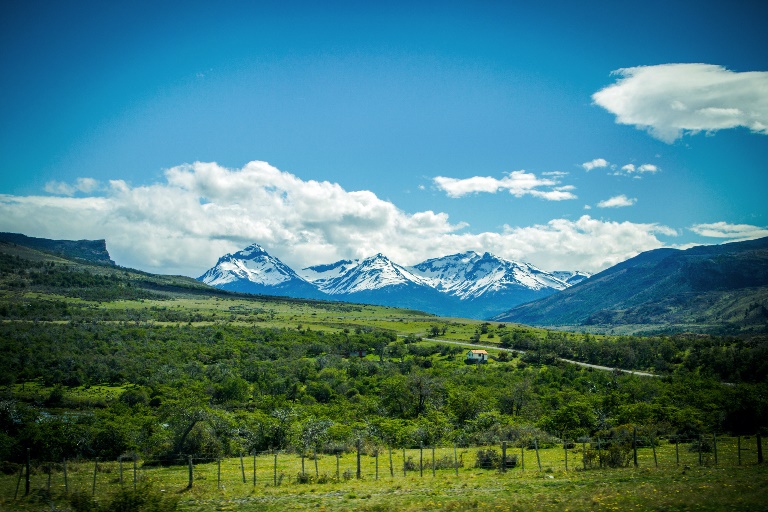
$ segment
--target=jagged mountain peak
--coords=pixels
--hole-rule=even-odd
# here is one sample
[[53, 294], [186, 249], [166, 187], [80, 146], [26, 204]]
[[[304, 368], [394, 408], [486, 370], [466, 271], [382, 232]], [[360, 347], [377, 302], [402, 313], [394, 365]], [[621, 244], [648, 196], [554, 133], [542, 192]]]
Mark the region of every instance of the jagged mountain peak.
[[210, 285], [220, 287], [241, 281], [245, 281], [253, 284], [265, 286], [274, 286], [283, 284], [290, 281], [305, 281], [296, 272], [276, 258], [270, 255], [259, 245], [255, 243], [242, 250], [222, 256], [214, 266], [198, 279], [203, 282]]
[[270, 256], [265, 249], [261, 245], [254, 243], [247, 247], [242, 250], [234, 254], [237, 256], [243, 258], [253, 258], [259, 256]]

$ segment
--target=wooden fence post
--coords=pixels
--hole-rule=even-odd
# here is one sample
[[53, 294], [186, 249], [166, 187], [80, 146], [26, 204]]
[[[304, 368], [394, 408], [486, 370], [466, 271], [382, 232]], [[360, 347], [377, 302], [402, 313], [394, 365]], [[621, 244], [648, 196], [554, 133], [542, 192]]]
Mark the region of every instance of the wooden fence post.
[[700, 435], [699, 438], [698, 452], [699, 466], [703, 465], [702, 455], [703, 449], [703, 435]]
[[67, 466], [67, 462], [65, 457], [63, 460], [63, 471], [64, 477], [65, 493], [68, 494], [68, 483]]
[[379, 451], [378, 446], [375, 450], [375, 480], [378, 480], [379, 476]]
[[435, 477], [436, 473], [435, 474], [436, 470], [435, 451], [435, 447], [433, 444], [432, 449], [432, 476]]
[[278, 454], [276, 450], [274, 453], [274, 485], [276, 488], [277, 484], [277, 460]]
[[123, 458], [121, 455], [118, 459], [119, 463], [119, 482], [122, 487], [123, 484]]
[[393, 461], [392, 452], [392, 448], [390, 444], [388, 447], [389, 455], [389, 460], [390, 472], [392, 479], [394, 476]]
[[318, 457], [317, 454], [317, 448], [316, 445], [313, 449], [314, 465], [315, 465], [316, 477], [319, 477]]
[[633, 426], [633, 460], [635, 468], [639, 467], [638, 466], [637, 447], [637, 428]]
[[191, 489], [193, 486], [193, 463], [192, 456], [188, 456], [188, 487], [186, 488]]
[[524, 448], [522, 441], [521, 443], [521, 470], [524, 471], [525, 469], [524, 458], [525, 446]]
[[50, 492], [51, 481], [52, 473], [53, 469], [52, 464], [48, 464], [48, 475], [47, 482], [46, 491]]
[[583, 468], [586, 472], [587, 467], [586, 448], [586, 442], [585, 438], [582, 438], [582, 448], [583, 464]]
[[255, 488], [256, 484], [256, 460], [257, 456], [256, 452], [254, 452], [253, 457], [253, 485]]
[[565, 457], [565, 470], [567, 473], [568, 469], [568, 457], [567, 442], [564, 437], [563, 442], [563, 446]]
[[602, 438], [598, 437], [598, 449], [597, 447], [598, 453], [598, 467], [601, 468], [603, 467], [603, 460], [601, 448], [601, 439]]
[[455, 443], [454, 446], [454, 459], [455, 473], [458, 478], [458, 468], [459, 466], [457, 454], [457, 447]]
[[423, 476], [423, 443], [420, 443], [420, 476]]
[[359, 438], [357, 441], [357, 461], [356, 478], [359, 479], [361, 478], [361, 442]]
[[301, 473], [303, 477], [305, 474], [305, 455], [302, 449], [301, 458]]
[[716, 434], [717, 433], [713, 432], [713, 444], [714, 458], [714, 462], [717, 467], [718, 464], [718, 456], [717, 441]]
[[137, 457], [135, 453], [133, 455], [133, 483], [134, 491], [136, 490], [137, 482]]
[[503, 440], [502, 445], [502, 453], [501, 470], [502, 472], [506, 472], [506, 464], [507, 458], [506, 454], [507, 448], [507, 442]]
[[534, 444], [539, 472], [542, 470], [541, 465], [540, 457], [538, 447], [537, 438], [534, 438]]
[[24, 467], [22, 464], [19, 469], [19, 476], [17, 482], [16, 490], [15, 491], [14, 500], [16, 500], [18, 496], [18, 492], [23, 475], [24, 471]]
[[340, 478], [339, 459], [339, 454], [340, 453], [336, 452], [336, 479], [338, 482]]
[[679, 435], [675, 435], [675, 445], [676, 461], [676, 465], [678, 465], [678, 467], [680, 463], [679, 454]]
[[221, 459], [217, 457], [217, 490], [221, 490]]
[[406, 477], [407, 477], [407, 473], [406, 454], [406, 450], [404, 446], [403, 448], [403, 476]]
[[245, 474], [244, 465], [243, 453], [241, 451], [240, 456], [240, 460], [242, 479], [243, 483], [246, 483], [246, 478]]

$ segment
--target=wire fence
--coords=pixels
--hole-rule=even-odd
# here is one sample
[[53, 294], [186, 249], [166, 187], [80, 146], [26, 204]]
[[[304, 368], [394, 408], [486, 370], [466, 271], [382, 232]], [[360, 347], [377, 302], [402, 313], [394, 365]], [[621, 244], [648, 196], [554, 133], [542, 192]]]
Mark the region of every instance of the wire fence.
[[186, 456], [157, 459], [143, 459], [133, 454], [124, 455], [117, 460], [64, 459], [56, 462], [36, 460], [28, 450], [26, 462], [19, 464], [5, 463], [2, 488], [13, 493], [13, 500], [35, 493], [45, 493], [49, 496], [62, 496], [76, 492], [101, 496], [125, 486], [136, 486], [149, 482], [168, 492], [192, 488], [207, 491], [227, 490], [230, 495], [250, 495], [256, 487], [342, 482], [354, 479], [377, 480], [407, 478], [426, 478], [449, 474], [458, 478], [477, 470], [496, 472], [500, 478], [524, 477], [534, 472], [609, 470], [613, 468], [634, 467], [676, 468], [688, 466], [733, 466], [763, 463], [761, 436], [726, 436], [710, 435], [659, 437], [634, 430], [627, 430], [604, 438], [564, 438], [540, 446], [538, 439], [519, 440], [484, 446], [463, 446], [453, 445], [409, 447], [403, 448], [358, 441], [350, 449], [326, 451], [316, 449], [264, 451], [225, 458]]

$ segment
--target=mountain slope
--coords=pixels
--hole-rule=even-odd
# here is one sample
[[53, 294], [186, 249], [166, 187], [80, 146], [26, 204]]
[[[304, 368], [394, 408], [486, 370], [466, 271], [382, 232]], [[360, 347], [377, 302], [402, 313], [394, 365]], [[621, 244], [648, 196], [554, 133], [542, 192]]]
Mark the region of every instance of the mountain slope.
[[700, 246], [686, 250], [660, 249], [643, 253], [593, 276], [588, 280], [541, 300], [518, 306], [495, 318], [500, 321], [509, 321], [537, 325], [596, 325], [608, 328], [619, 325], [642, 324], [661, 326], [709, 325], [723, 327], [733, 330], [744, 329], [768, 330], [768, 317], [762, 314], [768, 303], [768, 238], [713, 246]]

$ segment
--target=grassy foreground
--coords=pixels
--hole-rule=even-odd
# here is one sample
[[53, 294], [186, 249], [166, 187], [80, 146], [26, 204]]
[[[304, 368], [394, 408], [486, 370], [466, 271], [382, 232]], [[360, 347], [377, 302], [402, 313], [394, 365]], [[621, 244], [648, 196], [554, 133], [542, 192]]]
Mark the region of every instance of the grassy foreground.
[[[648, 510], [767, 511], [768, 466], [745, 461], [742, 466], [727, 457], [716, 467], [709, 459], [700, 467], [695, 455], [685, 453], [679, 467], [675, 462], [673, 449], [667, 444], [659, 452], [659, 467], [655, 466], [649, 449], [641, 450], [639, 468], [581, 470], [578, 450], [571, 451], [569, 471], [564, 471], [562, 448], [541, 449], [542, 471], [538, 471], [534, 452], [526, 452], [524, 471], [518, 466], [505, 472], [472, 468], [474, 448], [458, 452], [468, 464], [457, 471], [452, 468], [438, 469], [433, 477], [430, 455], [426, 449], [423, 476], [416, 469], [403, 476], [401, 451], [394, 451], [394, 476], [390, 475], [388, 453], [381, 451], [377, 480], [374, 456], [363, 456], [361, 461], [362, 479], [355, 479], [355, 455], [347, 453], [340, 460], [340, 478], [336, 479], [336, 459], [332, 456], [321, 456], [317, 479], [313, 460], [305, 459], [306, 484], [296, 481], [301, 471], [300, 458], [295, 454], [280, 454], [276, 473], [271, 454], [258, 456], [257, 482], [253, 484], [252, 459], [246, 456], [242, 467], [238, 458], [194, 464], [194, 486], [188, 490], [188, 469], [184, 466], [138, 468], [136, 480], [177, 501], [179, 511], [241, 510], [247, 511], [321, 510], [400, 511], [446, 510]], [[65, 495], [61, 467], [55, 467], [49, 481], [47, 471], [33, 467], [30, 496], [24, 497], [24, 481], [13, 475], [0, 476], [0, 511], [70, 510]], [[118, 462], [100, 462], [96, 483], [96, 501], [105, 504], [120, 486]], [[94, 461], [68, 464], [69, 490], [90, 496], [93, 488]], [[123, 487], [131, 488], [133, 480], [132, 462], [123, 464]], [[451, 456], [452, 448], [438, 449], [437, 457]], [[406, 456], [418, 462], [418, 450], [409, 450]], [[276, 475], [280, 484], [274, 485]]]
[[349, 510], [372, 511], [396, 510], [403, 511], [442, 510], [738, 510], [766, 510], [765, 489], [768, 482], [768, 471], [763, 467], [697, 468], [689, 470], [626, 469], [622, 470], [535, 474], [476, 472], [461, 478], [445, 475], [421, 478], [417, 476], [386, 481], [352, 481], [342, 484], [311, 485], [257, 489], [250, 497], [228, 498], [224, 490], [220, 496], [206, 499], [181, 499], [180, 509], [193, 511], [216, 510]]

